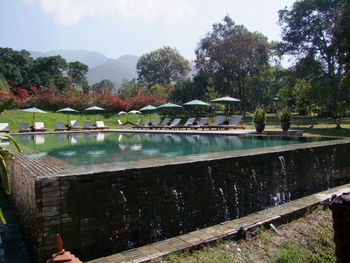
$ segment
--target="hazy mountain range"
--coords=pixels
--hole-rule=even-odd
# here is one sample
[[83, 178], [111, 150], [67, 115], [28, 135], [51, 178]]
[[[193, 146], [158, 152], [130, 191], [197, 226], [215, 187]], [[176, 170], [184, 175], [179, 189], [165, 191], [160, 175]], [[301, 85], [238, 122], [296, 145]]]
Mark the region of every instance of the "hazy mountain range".
[[90, 85], [97, 83], [104, 79], [111, 80], [115, 85], [116, 89], [118, 89], [125, 78], [130, 80], [137, 77], [136, 71], [136, 67], [139, 57], [130, 55], [125, 55], [120, 57], [116, 59], [112, 59], [107, 57], [99, 52], [84, 50], [53, 50], [55, 51], [43, 52], [30, 51], [33, 58], [48, 56], [60, 55], [69, 62], [75, 61], [79, 61], [89, 66], [89, 70], [87, 74], [87, 77]]

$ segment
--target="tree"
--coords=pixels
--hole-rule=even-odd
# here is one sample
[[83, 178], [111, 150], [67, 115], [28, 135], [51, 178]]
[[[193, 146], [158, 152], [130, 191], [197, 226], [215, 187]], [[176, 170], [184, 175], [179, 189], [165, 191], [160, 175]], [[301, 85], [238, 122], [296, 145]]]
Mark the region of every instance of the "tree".
[[341, 83], [342, 76], [344, 75], [345, 69], [343, 60], [344, 52], [342, 52], [340, 43], [335, 35], [338, 13], [343, 8], [344, 0], [302, 0], [294, 3], [290, 11], [286, 8], [279, 11], [279, 21], [282, 28], [282, 42], [279, 49], [285, 54], [297, 55], [300, 58], [308, 58], [313, 60], [317, 66], [323, 84], [322, 95], [322, 102], [336, 121], [337, 127], [340, 127], [340, 119], [349, 100], [349, 93]]
[[108, 93], [112, 93], [113, 89], [114, 91], [114, 86], [113, 82], [107, 79], [105, 79], [101, 81], [100, 82], [93, 85], [92, 86], [92, 91], [95, 93], [104, 95], [104, 94]]
[[137, 66], [138, 80], [142, 83], [146, 83], [150, 85], [161, 84], [161, 85], [174, 84], [185, 79], [190, 70], [189, 63], [186, 59], [179, 54], [177, 50], [169, 47], [163, 47], [163, 48], [153, 51], [142, 56], [138, 61]]
[[69, 86], [69, 82], [65, 74], [68, 69], [68, 65], [65, 59], [60, 56], [50, 56], [48, 57], [40, 57], [34, 60], [33, 66], [31, 74], [32, 76], [30, 80], [31, 84], [41, 87], [55, 86], [59, 92], [63, 92]]
[[244, 112], [246, 96], [246, 78], [259, 72], [262, 68], [268, 64], [269, 54], [269, 44], [266, 37], [259, 33], [248, 31], [243, 25], [236, 25], [228, 15], [223, 19], [224, 23], [218, 23], [213, 25], [212, 32], [209, 32], [206, 37], [200, 41], [196, 50], [196, 68], [201, 71], [211, 74], [213, 80], [213, 84], [216, 90], [222, 95], [229, 95], [240, 98], [242, 109]]
[[33, 60], [30, 56], [29, 52], [24, 50], [16, 51], [10, 48], [0, 48], [0, 73], [12, 87], [17, 87], [21, 86], [23, 87], [28, 86], [27, 79], [28, 79], [29, 71], [32, 66]]
[[74, 61], [76, 62], [72, 62], [68, 63], [68, 75], [69, 79], [72, 84], [79, 84], [81, 85], [82, 83], [86, 82], [86, 75], [88, 71], [88, 66], [78, 61]]

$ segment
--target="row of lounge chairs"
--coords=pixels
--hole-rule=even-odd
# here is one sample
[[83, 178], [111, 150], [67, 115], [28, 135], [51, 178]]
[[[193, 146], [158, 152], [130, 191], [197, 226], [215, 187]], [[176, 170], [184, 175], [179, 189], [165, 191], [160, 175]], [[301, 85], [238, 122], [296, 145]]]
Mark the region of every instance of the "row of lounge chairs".
[[149, 119], [145, 122], [143, 126], [136, 126], [132, 128], [137, 129], [194, 129], [210, 129], [208, 130], [215, 129], [217, 130], [222, 129], [245, 129], [244, 125], [242, 124], [242, 120], [243, 116], [239, 115], [233, 115], [228, 122], [225, 116], [217, 116], [214, 122], [210, 126], [208, 122], [210, 118], [204, 117], [199, 119], [197, 123], [196, 118], [190, 118], [182, 125], [180, 125], [181, 119], [177, 118], [171, 122], [171, 118], [165, 118], [161, 123], [160, 119], [155, 120], [152, 124]]
[[[109, 129], [110, 127], [105, 125], [103, 121], [96, 121], [96, 124], [93, 125], [91, 121], [86, 121], [84, 122], [84, 126], [80, 126], [77, 120], [71, 120], [69, 124], [70, 125], [66, 125], [62, 122], [57, 122], [56, 124], [55, 131], [81, 130], [100, 130]], [[47, 129], [44, 124], [43, 122], [35, 122], [33, 126], [29, 126], [29, 124], [27, 123], [20, 123], [20, 127], [19, 132], [43, 132], [47, 131]], [[0, 133], [3, 132], [7, 133], [10, 132], [9, 125], [8, 123], [0, 123]]]

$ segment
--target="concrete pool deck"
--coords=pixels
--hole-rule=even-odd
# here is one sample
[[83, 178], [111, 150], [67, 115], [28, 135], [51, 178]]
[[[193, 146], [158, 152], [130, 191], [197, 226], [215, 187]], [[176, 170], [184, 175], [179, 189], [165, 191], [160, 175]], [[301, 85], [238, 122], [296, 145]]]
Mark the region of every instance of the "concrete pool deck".
[[236, 239], [242, 236], [243, 232], [251, 231], [260, 226], [268, 226], [272, 224], [278, 225], [290, 220], [292, 218], [296, 218], [301, 216], [309, 209], [327, 201], [334, 195], [339, 195], [350, 192], [350, 183], [292, 201], [281, 205], [257, 212], [241, 218], [223, 222], [219, 224], [175, 237], [118, 253], [108, 256], [89, 261], [86, 263], [136, 263], [147, 262], [158, 259], [171, 253], [180, 251], [198, 249], [205, 245], [215, 242], [221, 239], [229, 238]]

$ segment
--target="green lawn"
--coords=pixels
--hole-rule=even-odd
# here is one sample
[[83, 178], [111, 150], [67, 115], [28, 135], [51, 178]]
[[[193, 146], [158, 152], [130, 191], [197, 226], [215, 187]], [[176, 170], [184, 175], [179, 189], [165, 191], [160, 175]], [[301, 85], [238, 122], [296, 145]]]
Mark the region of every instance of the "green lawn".
[[[96, 120], [104, 120], [105, 125], [109, 126], [113, 128], [121, 128], [117, 124], [117, 118], [121, 119], [122, 122], [129, 121], [136, 122], [140, 115], [131, 115], [133, 114], [119, 116], [115, 115], [91, 114], [79, 113], [77, 114], [70, 114], [69, 116], [69, 120], [77, 120], [82, 126], [84, 123], [84, 121], [89, 121], [94, 122], [96, 118]], [[7, 110], [0, 114], [0, 122], [9, 123], [10, 130], [13, 132], [18, 132], [20, 125], [20, 123], [25, 122], [29, 123], [31, 126], [33, 119], [33, 114], [29, 112], [24, 112], [20, 110]], [[46, 113], [35, 113], [35, 121], [45, 122], [45, 127], [49, 130], [55, 130], [55, 122], [60, 122], [67, 123], [67, 119], [68, 115], [65, 113], [48, 112]], [[154, 119], [157, 118], [157, 115], [149, 115], [145, 114], [147, 115], [142, 115], [142, 119], [150, 118]]]
[[[310, 120], [308, 117], [300, 116], [293, 116], [291, 129], [300, 129], [304, 130], [304, 135], [309, 136], [327, 136], [350, 137], [350, 117], [342, 119], [342, 129], [336, 129], [333, 119], [327, 118], [318, 118], [313, 128], [309, 128], [310, 124]], [[117, 116], [117, 114], [111, 115], [78, 113], [78, 114], [69, 114], [69, 120], [78, 120], [81, 126], [86, 121], [103, 120], [105, 124], [113, 128], [121, 128], [121, 126], [117, 124], [117, 117], [123, 122], [127, 121], [136, 122], [140, 116], [144, 122], [147, 118], [154, 120], [162, 116], [155, 114], [132, 115], [132, 114]], [[0, 114], [0, 122], [4, 122], [9, 123], [11, 132], [17, 132], [21, 122], [26, 122], [30, 124], [32, 123], [32, 118], [33, 114], [28, 112], [24, 112], [20, 110], [7, 110]], [[44, 122], [48, 130], [54, 130], [56, 122], [67, 122], [67, 113], [48, 112], [44, 114], [38, 113], [35, 114], [35, 120]], [[267, 124], [265, 130], [273, 129], [281, 130], [279, 121], [275, 114], [268, 114]], [[254, 125], [252, 123], [252, 117], [249, 115], [244, 117], [243, 122], [247, 130], [248, 129], [254, 129]], [[182, 117], [184, 122], [187, 117], [183, 116], [176, 116], [178, 117]], [[130, 125], [124, 127], [131, 127]]]

